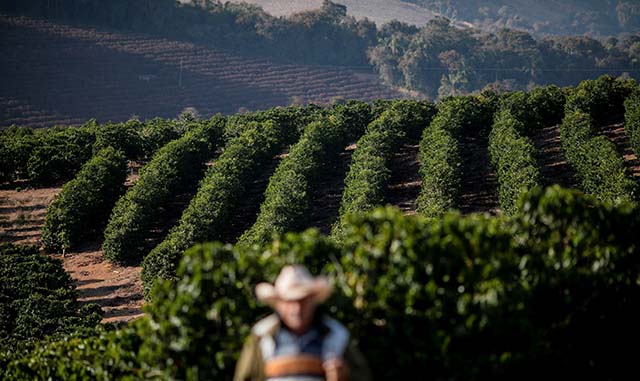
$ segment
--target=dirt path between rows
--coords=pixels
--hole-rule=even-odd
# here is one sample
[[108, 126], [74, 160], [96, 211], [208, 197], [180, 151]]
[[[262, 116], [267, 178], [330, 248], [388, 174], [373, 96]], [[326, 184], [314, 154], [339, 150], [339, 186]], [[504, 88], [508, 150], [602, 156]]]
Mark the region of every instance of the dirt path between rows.
[[[104, 312], [103, 323], [127, 321], [142, 316], [142, 285], [140, 277], [141, 267], [122, 267], [113, 265], [105, 260], [97, 242], [66, 254], [64, 259], [61, 254], [50, 254], [55, 258], [60, 259], [64, 268], [71, 276], [77, 289], [79, 301], [95, 303], [101, 306]], [[29, 189], [18, 191], [14, 189], [0, 189], [0, 241], [18, 244], [33, 244], [40, 245], [41, 234], [47, 206], [61, 189], [60, 187]]]
[[143, 303], [142, 284], [140, 275], [142, 267], [138, 266], [123, 267], [111, 264], [104, 258], [103, 253], [100, 249], [99, 244], [95, 243], [87, 246], [76, 252], [66, 254], [64, 258], [59, 254], [50, 255], [61, 260], [64, 268], [72, 277], [78, 292], [80, 302], [98, 304], [104, 312], [102, 323], [116, 322], [125, 322], [143, 316], [142, 307]]
[[579, 189], [579, 183], [573, 169], [565, 157], [560, 138], [560, 125], [554, 125], [545, 127], [532, 133], [531, 139], [536, 150], [536, 159], [539, 165], [542, 184], [548, 186], [557, 184], [565, 188]]
[[235, 244], [240, 236], [254, 224], [257, 218], [261, 205], [265, 198], [264, 194], [270, 179], [280, 162], [288, 154], [284, 153], [273, 158], [268, 164], [264, 165], [259, 174], [241, 196], [222, 235], [222, 242]]
[[419, 145], [417, 141], [412, 141], [404, 143], [393, 156], [390, 164], [391, 174], [391, 180], [387, 190], [387, 203], [396, 206], [406, 215], [415, 215], [417, 207], [416, 202], [420, 192], [422, 183], [421, 177], [419, 171], [420, 167], [419, 162]]
[[631, 176], [632, 176], [638, 181], [640, 181], [640, 161], [632, 148], [624, 126], [624, 122], [618, 122], [605, 125], [599, 128], [599, 132], [613, 142], [618, 152], [624, 160], [626, 166]]
[[459, 208], [462, 214], [479, 213], [488, 213], [492, 215], [496, 215], [500, 213], [498, 198], [498, 186], [496, 174], [491, 167], [488, 152], [488, 133], [480, 129], [477, 130], [465, 132], [461, 143], [461, 152], [463, 159], [463, 169], [462, 192]]
[[355, 143], [347, 147], [331, 165], [320, 181], [315, 184], [309, 195], [309, 206], [310, 204], [308, 227], [315, 227], [319, 229], [322, 234], [329, 235], [333, 224], [338, 220], [340, 207], [345, 186], [345, 179], [350, 167], [352, 156], [356, 148]]

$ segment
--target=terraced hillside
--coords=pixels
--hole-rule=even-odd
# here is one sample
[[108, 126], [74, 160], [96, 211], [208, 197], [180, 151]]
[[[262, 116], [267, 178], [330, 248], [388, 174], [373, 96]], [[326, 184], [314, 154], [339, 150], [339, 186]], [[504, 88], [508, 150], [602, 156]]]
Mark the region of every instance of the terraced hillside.
[[368, 70], [360, 71], [338, 67], [318, 67], [299, 65], [280, 64], [264, 59], [248, 58], [188, 43], [93, 28], [79, 28], [31, 18], [0, 15], [0, 79], [3, 84], [0, 88], [0, 126], [23, 125], [42, 127], [58, 124], [76, 124], [93, 117], [101, 122], [128, 120], [133, 114], [142, 118], [157, 117], [174, 117], [187, 107], [193, 107], [204, 117], [220, 112], [226, 114], [234, 113], [242, 109], [254, 110], [298, 102], [328, 103], [338, 98], [369, 101], [379, 98], [396, 98], [402, 95], [386, 88], [379, 83], [375, 74]]

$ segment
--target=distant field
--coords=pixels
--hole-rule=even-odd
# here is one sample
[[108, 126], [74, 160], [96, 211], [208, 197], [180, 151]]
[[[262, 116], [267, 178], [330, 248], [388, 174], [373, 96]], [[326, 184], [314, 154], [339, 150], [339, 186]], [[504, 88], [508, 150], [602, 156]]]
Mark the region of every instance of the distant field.
[[[404, 22], [421, 26], [434, 18], [435, 14], [424, 8], [398, 0], [335, 0], [334, 2], [348, 6], [348, 14], [360, 19], [365, 17], [380, 25], [395, 19]], [[243, 2], [253, 3], [262, 6], [265, 11], [276, 16], [284, 16], [303, 11], [315, 9], [319, 8], [322, 4], [323, 0], [246, 0]]]
[[304, 102], [327, 103], [336, 98], [371, 100], [379, 98], [396, 98], [402, 95], [381, 85], [375, 74], [371, 70], [357, 71], [339, 67], [325, 67], [276, 63], [265, 59], [249, 58], [189, 43], [103, 29], [73, 27], [48, 21], [24, 17], [0, 16], [0, 95], [0, 127], [16, 124], [43, 127], [59, 124], [76, 124], [95, 117], [99, 122], [128, 120], [133, 114], [143, 118], [157, 117], [176, 117], [185, 107], [195, 107], [201, 115], [206, 116], [220, 112], [225, 114], [238, 112], [242, 107], [252, 110], [290, 104], [293, 99]]

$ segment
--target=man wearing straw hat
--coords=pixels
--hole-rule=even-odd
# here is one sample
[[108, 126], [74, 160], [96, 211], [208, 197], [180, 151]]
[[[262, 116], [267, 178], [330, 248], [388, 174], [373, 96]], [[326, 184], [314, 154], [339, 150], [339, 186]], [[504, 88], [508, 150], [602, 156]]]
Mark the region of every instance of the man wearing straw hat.
[[234, 381], [274, 381], [278, 380], [297, 381], [363, 381], [371, 379], [371, 374], [363, 357], [351, 339], [348, 330], [339, 322], [321, 313], [316, 309], [332, 294], [332, 287], [325, 276], [312, 277], [304, 266], [292, 265], [282, 269], [274, 284], [261, 283], [256, 286], [256, 293], [258, 300], [271, 306], [277, 312], [258, 322], [252, 329], [251, 335], [246, 341], [236, 368]]

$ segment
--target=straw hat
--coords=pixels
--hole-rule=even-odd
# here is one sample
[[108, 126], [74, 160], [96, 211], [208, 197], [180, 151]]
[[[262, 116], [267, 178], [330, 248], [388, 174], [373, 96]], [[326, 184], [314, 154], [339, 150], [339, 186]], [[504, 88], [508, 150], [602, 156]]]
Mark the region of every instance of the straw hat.
[[299, 265], [288, 265], [283, 268], [275, 281], [273, 285], [265, 282], [261, 283], [256, 286], [256, 295], [258, 300], [269, 305], [273, 305], [276, 300], [299, 300], [312, 295], [318, 304], [323, 303], [332, 294], [333, 288], [325, 276], [312, 277], [306, 267]]

